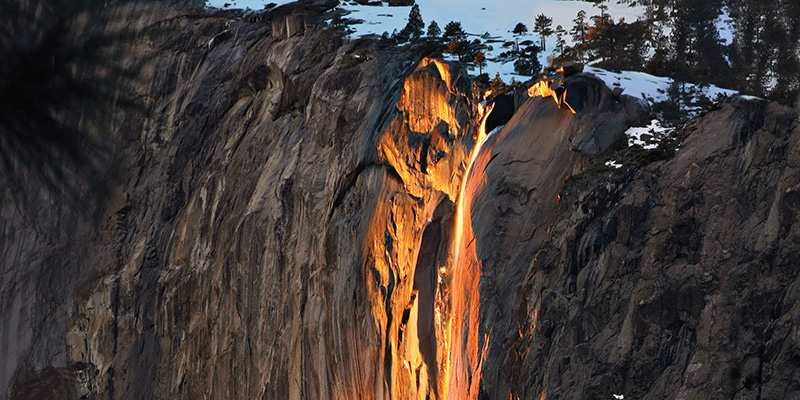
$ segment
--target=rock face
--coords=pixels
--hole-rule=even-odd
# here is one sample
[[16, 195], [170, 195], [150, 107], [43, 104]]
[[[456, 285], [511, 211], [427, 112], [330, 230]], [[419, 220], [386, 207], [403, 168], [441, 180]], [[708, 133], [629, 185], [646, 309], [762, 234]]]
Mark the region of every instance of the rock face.
[[[113, 116], [121, 132], [115, 183], [98, 219], [89, 216], [29, 181], [30, 204], [22, 206], [6, 191], [0, 210], [0, 398], [239, 398], [284, 399], [601, 398], [621, 393], [630, 398], [780, 398], [800, 395], [800, 385], [794, 376], [800, 354], [797, 217], [800, 207], [800, 132], [796, 112], [774, 104], [733, 101], [680, 129], [679, 151], [614, 148], [623, 130], [643, 114], [630, 98], [613, 93], [591, 76], [577, 73], [544, 88], [544, 96], [506, 102], [492, 124], [506, 124], [475, 152], [488, 124], [480, 92], [461, 68], [362, 40], [346, 41], [318, 24], [317, 1], [265, 13], [262, 21], [245, 21], [230, 13], [120, 13], [121, 22], [159, 28], [128, 50], [130, 59], [147, 59], [141, 81], [125, 88], [144, 100], [144, 110], [121, 110]], [[603, 166], [610, 156], [625, 164], [619, 171]]]
[[[512, 130], [493, 150], [492, 161], [486, 170], [487, 185], [480, 193], [473, 214], [479, 258], [483, 261], [482, 293], [483, 329], [493, 333], [484, 373], [484, 394], [489, 398], [537, 398], [544, 393], [548, 399], [607, 398], [619, 393], [628, 398], [790, 398], [800, 396], [800, 384], [794, 376], [798, 363], [797, 320], [800, 248], [796, 218], [800, 204], [794, 195], [800, 184], [797, 143], [800, 136], [797, 111], [777, 105], [735, 100], [682, 128], [677, 134], [685, 138], [673, 156], [666, 151], [620, 150], [594, 162], [579, 162], [564, 149], [567, 143], [558, 137], [563, 112], [546, 113], [530, 131], [537, 137], [514, 137]], [[622, 170], [602, 165], [610, 157], [624, 163]]]
[[212, 16], [174, 14], [158, 21], [148, 12], [137, 23], [168, 31], [134, 47], [132, 57], [154, 55], [144, 71], [143, 84], [133, 88], [146, 102], [146, 113], [128, 112], [116, 116], [130, 136], [119, 157], [121, 171], [99, 224], [32, 185], [29, 190], [40, 203], [24, 209], [9, 196], [3, 201], [0, 240], [3, 277], [0, 298], [2, 398], [38, 398], [48, 393], [105, 398], [262, 398], [266, 399], [419, 398], [438, 393], [437, 358], [447, 360], [433, 315], [436, 300], [438, 261], [446, 256], [447, 235], [443, 233], [480, 117], [479, 97], [464, 72], [453, 66], [377, 47], [375, 42], [346, 42], [322, 27], [306, 24], [301, 29], [287, 28], [285, 10], [278, 10], [260, 22], [244, 22], [225, 12]]

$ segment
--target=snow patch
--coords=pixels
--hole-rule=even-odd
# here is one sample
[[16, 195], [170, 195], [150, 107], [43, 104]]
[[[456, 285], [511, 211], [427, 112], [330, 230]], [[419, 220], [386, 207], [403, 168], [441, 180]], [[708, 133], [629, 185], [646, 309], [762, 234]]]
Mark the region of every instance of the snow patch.
[[732, 44], [734, 36], [734, 31], [733, 20], [730, 16], [730, 11], [727, 7], [723, 7], [722, 12], [718, 17], [715, 22], [715, 26], [722, 42], [727, 45]]
[[617, 400], [624, 400], [624, 395], [622, 395], [612, 394], [613, 398]]
[[274, 3], [275, 7], [294, 2], [296, 0], [218, 0], [206, 0], [206, 7], [210, 7], [224, 9], [238, 9], [259, 11], [265, 9], [266, 5]]
[[628, 145], [632, 146], [636, 145], [641, 146], [644, 150], [656, 149], [661, 141], [670, 135], [675, 128], [663, 127], [658, 119], [653, 119], [647, 127], [631, 127], [624, 133], [628, 138]]
[[[351, 3], [343, 2], [339, 7], [351, 13], [344, 18], [362, 22], [360, 22], [347, 26], [354, 30], [350, 35], [352, 37], [359, 37], [373, 34], [380, 35], [386, 31], [390, 36], [395, 30], [399, 32], [405, 27], [408, 22], [408, 16], [412, 7], [410, 6], [403, 6], [389, 7], [387, 2], [383, 2], [381, 6], [366, 6], [355, 3]], [[429, 21], [426, 17], [424, 11], [421, 13], [427, 27]], [[440, 27], [443, 29], [445, 25], [440, 23]]]
[[763, 98], [750, 95], [739, 95], [738, 97], [744, 100], [751, 101], [769, 101]]
[[610, 161], [606, 161], [605, 164], [606, 166], [611, 167], [618, 169], [622, 167], [622, 163], [618, 163], [614, 160], [608, 160]]
[[[651, 105], [655, 103], [669, 100], [667, 91], [674, 81], [670, 78], [654, 76], [643, 72], [629, 71], [612, 72], [600, 68], [587, 66], [584, 71], [593, 74], [605, 82], [608, 87], [612, 88], [619, 87], [623, 89], [623, 93], [635, 97], [641, 98]], [[726, 97], [738, 94], [736, 90], [725, 89], [712, 85], [705, 86], [701, 87], [687, 82], [686, 87], [686, 91], [695, 91], [704, 95], [713, 100], [720, 96]]]

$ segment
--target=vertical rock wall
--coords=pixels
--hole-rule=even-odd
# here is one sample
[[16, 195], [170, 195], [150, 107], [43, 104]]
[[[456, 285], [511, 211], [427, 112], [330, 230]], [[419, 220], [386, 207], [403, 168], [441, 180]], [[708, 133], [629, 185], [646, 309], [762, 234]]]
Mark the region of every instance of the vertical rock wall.
[[[676, 131], [676, 141], [655, 150], [617, 148], [599, 158], [577, 162], [564, 151], [567, 142], [552, 113], [540, 114], [528, 123], [514, 123], [525, 118], [527, 104], [507, 126], [508, 134], [493, 148], [493, 159], [486, 169], [487, 183], [472, 213], [480, 257], [483, 261], [482, 294], [485, 329], [492, 331], [488, 362], [484, 371], [484, 390], [488, 398], [610, 398], [614, 395], [644, 399], [667, 398], [790, 398], [798, 396], [797, 363], [797, 293], [800, 253], [797, 238], [797, 173], [798, 112], [770, 102], [733, 100]], [[624, 166], [618, 169], [604, 165], [609, 158]], [[526, 130], [530, 135], [515, 136], [515, 130]]]
[[[479, 386], [487, 398], [604, 398], [619, 393], [631, 398], [777, 398], [796, 395], [798, 289], [798, 113], [771, 103], [733, 101], [680, 129], [678, 141], [650, 153], [614, 145], [622, 130], [639, 115], [634, 103], [583, 76], [565, 78], [566, 92], [529, 99], [477, 156], [468, 190], [469, 226], [465, 227], [471, 263], [465, 268], [453, 262], [454, 209], [482, 117], [481, 96], [461, 69], [364, 40], [346, 41], [317, 25], [311, 10], [294, 20], [291, 7], [252, 23], [232, 13], [124, 12], [111, 21], [147, 28], [121, 62], [146, 61], [139, 82], [121, 88], [142, 102], [144, 109], [123, 109], [113, 114], [116, 149], [110, 193], [102, 197], [85, 187], [79, 190], [102, 205], [100, 215], [90, 215], [27, 178], [28, 204], [4, 190], [0, 212], [0, 398], [99, 398], [434, 399]], [[459, 313], [457, 308], [480, 295], [480, 312]], [[609, 156], [624, 163], [620, 170], [604, 166]], [[575, 98], [569, 79], [588, 94]]]
[[130, 58], [149, 57], [139, 84], [129, 88], [145, 105], [144, 111], [126, 110], [115, 116], [123, 134], [117, 159], [119, 174], [97, 220], [55, 199], [31, 181], [32, 205], [24, 209], [5, 192], [0, 221], [2, 356], [2, 398], [36, 398], [52, 393], [103, 398], [262, 398], [266, 399], [421, 398], [436, 393], [437, 336], [434, 318], [438, 271], [446, 252], [448, 216], [480, 112], [471, 82], [456, 68], [362, 41], [343, 42], [336, 34], [310, 24], [287, 35], [271, 35], [271, 21], [246, 22], [227, 12], [213, 16], [173, 13], [162, 18], [147, 13], [134, 23], [159, 29], [136, 44]]

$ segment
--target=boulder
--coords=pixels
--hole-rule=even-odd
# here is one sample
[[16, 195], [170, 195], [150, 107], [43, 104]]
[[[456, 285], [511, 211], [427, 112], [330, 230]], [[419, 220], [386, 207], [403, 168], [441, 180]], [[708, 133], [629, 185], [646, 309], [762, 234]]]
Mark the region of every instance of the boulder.
[[584, 64], [577, 62], [569, 62], [562, 65], [561, 69], [562, 73], [565, 78], [576, 74], [584, 72]]
[[603, 81], [589, 73], [576, 73], [563, 78], [555, 89], [559, 99], [559, 106], [573, 111], [577, 116], [576, 122], [579, 126], [575, 130], [575, 135], [571, 143], [572, 150], [590, 157], [595, 157], [604, 152], [623, 135], [625, 130], [635, 122], [643, 120], [649, 113], [647, 106], [630, 96], [622, 96], [620, 92], [612, 92]]

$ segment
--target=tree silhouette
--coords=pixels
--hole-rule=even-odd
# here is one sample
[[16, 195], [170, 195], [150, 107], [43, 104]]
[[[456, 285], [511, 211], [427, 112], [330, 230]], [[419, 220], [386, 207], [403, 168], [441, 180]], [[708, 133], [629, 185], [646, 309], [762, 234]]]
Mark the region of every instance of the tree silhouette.
[[434, 19], [429, 25], [427, 29], [427, 36], [434, 38], [439, 37], [441, 34], [441, 30], [438, 24]]
[[584, 53], [586, 48], [586, 37], [587, 37], [589, 28], [586, 17], [586, 11], [580, 10], [573, 21], [574, 24], [569, 33], [571, 34], [573, 40], [576, 44], [578, 58], [581, 62], [585, 62], [585, 57]]
[[501, 94], [508, 91], [508, 87], [505, 83], [500, 76], [499, 71], [492, 80], [490, 84], [490, 88], [492, 95], [496, 95]]
[[541, 70], [541, 65], [538, 59], [538, 54], [540, 50], [537, 45], [532, 45], [526, 47], [518, 52], [516, 60], [514, 64], [515, 72], [519, 75], [532, 76]]
[[543, 14], [539, 14], [536, 18], [534, 22], [534, 26], [533, 31], [539, 34], [540, 38], [540, 50], [546, 50], [546, 38], [550, 36], [554, 33], [551, 27], [553, 22], [552, 18], [548, 17]]
[[474, 60], [475, 66], [476, 64], [479, 68], [479, 74], [482, 74], [482, 68], [487, 64], [486, 60], [485, 55], [482, 51], [478, 50], [476, 54]]
[[449, 39], [455, 37], [462, 39], [466, 37], [466, 34], [462, 28], [461, 23], [455, 21], [451, 21], [445, 26], [444, 35], [443, 33], [444, 38]]
[[564, 37], [567, 33], [561, 25], [557, 25], [555, 32], [557, 38], [556, 49], [559, 53], [559, 57], [563, 58], [565, 53], [566, 39], [565, 41]]
[[415, 4], [410, 11], [408, 18], [408, 22], [404, 29], [409, 38], [419, 38], [423, 33], [425, 26], [424, 22], [421, 16], [419, 5]]

